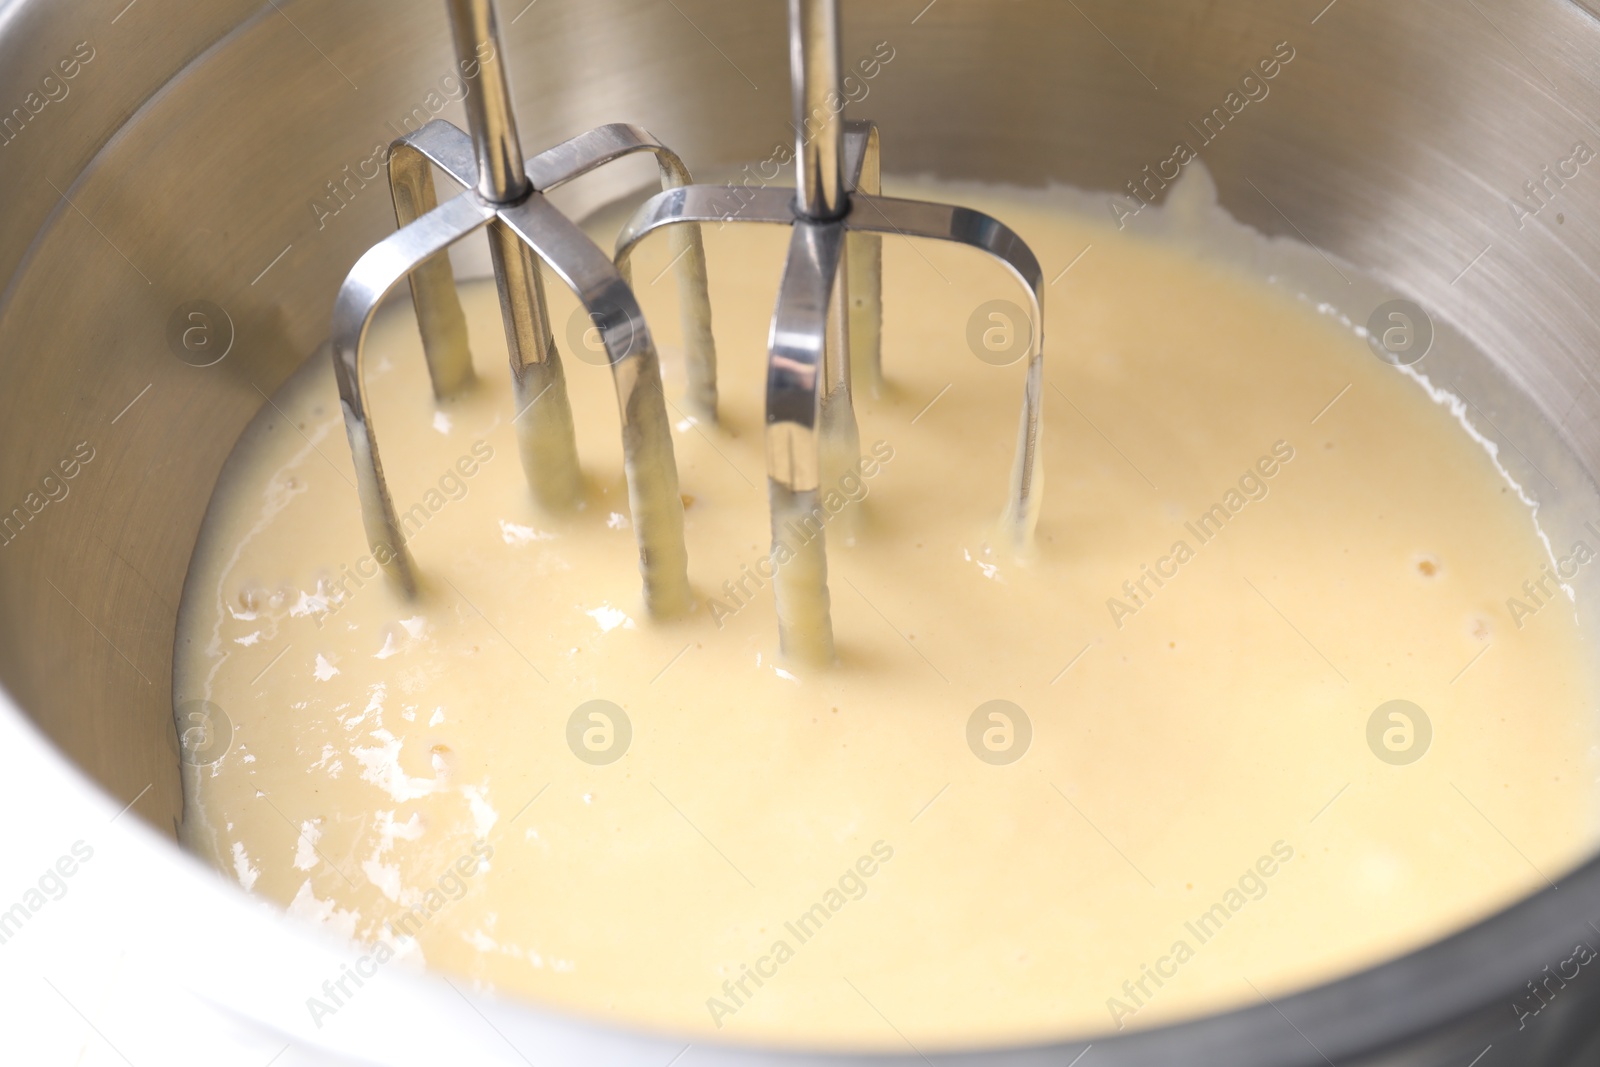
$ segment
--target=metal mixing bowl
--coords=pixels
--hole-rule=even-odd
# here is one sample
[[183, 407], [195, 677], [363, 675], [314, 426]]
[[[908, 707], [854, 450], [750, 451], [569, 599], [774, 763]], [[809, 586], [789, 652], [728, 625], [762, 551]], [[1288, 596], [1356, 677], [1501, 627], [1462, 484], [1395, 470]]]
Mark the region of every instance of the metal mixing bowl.
[[[276, 386], [325, 339], [333, 293], [360, 252], [393, 229], [388, 193], [367, 162], [408, 115], [461, 117], [442, 86], [454, 63], [438, 0], [135, 0], [4, 0], [0, 11], [0, 510], [22, 503], [83, 442], [94, 454], [62, 495], [8, 529], [0, 555], [0, 721], [12, 752], [29, 754], [26, 798], [48, 806], [99, 788], [170, 837], [182, 805], [170, 686], [176, 604], [211, 488], [234, 439]], [[1496, 359], [1482, 417], [1542, 462], [1575, 456], [1581, 497], [1600, 462], [1600, 395], [1590, 381], [1600, 337], [1600, 178], [1579, 169], [1536, 214], [1509, 205], [1583, 143], [1600, 146], [1600, 23], [1568, 0], [1234, 0], [1067, 0], [855, 0], [846, 4], [846, 59], [887, 40], [897, 53], [857, 112], [882, 124], [888, 171], [1123, 191], [1282, 40], [1297, 59], [1204, 153], [1227, 210], [1262, 231], [1304, 239], [1411, 297]], [[1525, 1027], [1512, 1003], [1579, 942], [1600, 946], [1600, 863], [1592, 862], [1478, 927], [1364, 973], [1267, 1004], [1140, 1034], [1088, 1036], [1055, 1047], [919, 1057], [946, 1063], [1030, 1063], [1103, 1065], [1569, 1064], [1598, 1062], [1600, 982], [1588, 967]], [[502, 19], [526, 145], [536, 149], [608, 120], [650, 128], [702, 173], [770, 157], [789, 121], [783, 5], [690, 0], [503, 0]], [[434, 978], [373, 991], [360, 1017], [319, 1033], [267, 977], [335, 959], [284, 920], [223, 889], [130, 820], [113, 825], [123, 867], [153, 898], [189, 896], [238, 938], [177, 939], [174, 949], [221, 1008], [339, 1062], [515, 1062], [513, 1042], [534, 1062], [667, 1064], [683, 1045], [673, 1038], [623, 1034], [516, 1005], [474, 1005]], [[865, 1058], [695, 1046], [677, 1062], [865, 1062]], [[207, 367], [172, 341], [203, 305], [227, 357]], [[577, 211], [628, 193], [636, 175], [594, 178], [566, 200]], [[30, 746], [24, 715], [75, 762], [77, 770]]]

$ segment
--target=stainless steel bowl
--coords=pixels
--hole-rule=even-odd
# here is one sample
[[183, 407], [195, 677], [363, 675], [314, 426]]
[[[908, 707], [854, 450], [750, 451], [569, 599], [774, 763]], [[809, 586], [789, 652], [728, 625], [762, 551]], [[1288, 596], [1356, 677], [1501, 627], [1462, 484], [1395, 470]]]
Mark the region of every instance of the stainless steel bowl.
[[[359, 253], [393, 228], [388, 196], [369, 160], [410, 116], [459, 118], [446, 78], [454, 70], [445, 18], [436, 0], [134, 0], [5, 0], [0, 22], [0, 521], [0, 675], [9, 696], [0, 718], [14, 751], [33, 753], [20, 717], [31, 719], [83, 772], [38, 754], [23, 796], [67, 804], [97, 786], [170, 838], [182, 808], [170, 685], [176, 605], [200, 521], [223, 458], [264, 399], [324, 339], [333, 292]], [[1600, 22], [1568, 0], [1326, 0], [1130, 3], [1113, 0], [857, 0], [846, 4], [846, 58], [887, 40], [897, 53], [857, 111], [882, 123], [889, 171], [1123, 191], [1282, 41], [1297, 54], [1270, 91], [1204, 148], [1226, 209], [1262, 231], [1304, 239], [1413, 298], [1493, 357], [1481, 417], [1551, 464], [1574, 460], [1573, 500], [1600, 466], [1600, 392], [1593, 387], [1600, 334], [1600, 173], [1546, 182], [1579, 142], [1600, 147]], [[1577, 1064], [1600, 1058], [1600, 979], [1587, 967], [1531, 1022], [1512, 1005], [1578, 942], [1600, 946], [1600, 863], [1592, 862], [1481, 925], [1370, 971], [1261, 1006], [1131, 1036], [1086, 1035], [1058, 1046], [920, 1057], [950, 1063], [1132, 1065]], [[605, 121], [636, 121], [672, 144], [696, 171], [713, 173], [769, 157], [788, 129], [783, 5], [687, 0], [502, 1], [525, 144], [543, 146]], [[628, 1035], [512, 1004], [472, 1006], [437, 979], [409, 979], [371, 995], [371, 1015], [320, 1033], [244, 971], [319, 967], [333, 957], [280, 919], [219, 888], [129, 821], [115, 825], [120, 869], [166, 894], [195, 894], [213, 923], [238, 924], [239, 938], [181, 939], [176, 949], [221, 1009], [323, 1054], [398, 1065], [451, 1051], [472, 1062], [513, 1062], [511, 1043], [537, 1062], [666, 1064], [683, 1046], [669, 1036]], [[865, 1058], [695, 1046], [677, 1062], [865, 1062]], [[219, 361], [207, 366], [174, 342], [204, 300]], [[589, 182], [567, 202], [580, 211], [628, 192], [633, 178], [619, 173]], [[1543, 182], [1549, 204], [1528, 211], [1527, 181]]]

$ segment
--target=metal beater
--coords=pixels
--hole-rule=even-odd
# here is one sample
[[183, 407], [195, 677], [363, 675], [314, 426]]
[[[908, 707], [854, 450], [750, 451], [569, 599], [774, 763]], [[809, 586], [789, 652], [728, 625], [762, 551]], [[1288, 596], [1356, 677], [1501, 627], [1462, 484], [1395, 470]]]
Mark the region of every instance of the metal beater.
[[[630, 255], [641, 240], [658, 229], [708, 222], [758, 222], [793, 226], [793, 232], [769, 336], [765, 442], [776, 576], [773, 583], [783, 651], [812, 663], [829, 663], [834, 655], [820, 494], [859, 459], [859, 438], [851, 396], [851, 298], [865, 320], [856, 324], [864, 346], [864, 381], [881, 380], [881, 236], [919, 237], [963, 243], [997, 257], [1022, 283], [1030, 299], [1032, 333], [1018, 440], [1004, 522], [1019, 549], [1029, 541], [1037, 521], [1041, 484], [1038, 450], [1042, 392], [1042, 273], [1034, 254], [1014, 232], [992, 217], [966, 208], [879, 196], [879, 137], [875, 123], [844, 121], [838, 0], [789, 0], [790, 48], [797, 170], [796, 189], [695, 185], [665, 189], [643, 205], [618, 236], [616, 260], [626, 278]], [[795, 547], [784, 541], [785, 527], [809, 520], [816, 526], [815, 536]]]
[[[632, 291], [608, 256], [545, 198], [544, 192], [630, 153], [654, 153], [664, 188], [686, 187], [691, 178], [680, 159], [645, 130], [625, 124], [605, 125], [523, 161], [491, 0], [448, 0], [454, 43], [463, 70], [479, 66], [479, 87], [466, 98], [471, 136], [438, 119], [393, 143], [388, 168], [399, 230], [361, 256], [339, 290], [332, 323], [333, 358], [368, 539], [376, 560], [408, 595], [415, 595], [420, 580], [383, 473], [364, 382], [364, 341], [380, 301], [408, 276], [434, 393], [445, 398], [470, 384], [473, 376], [465, 323], [446, 248], [487, 225], [513, 375], [519, 449], [534, 498], [546, 509], [561, 510], [576, 504], [581, 488], [572, 419], [562, 367], [552, 336], [537, 257], [575, 292], [597, 328], [611, 366], [621, 417], [627, 483], [647, 606], [653, 616], [678, 615], [691, 607], [681, 499], [657, 352]], [[675, 246], [692, 395], [714, 395], [715, 356], [699, 228], [689, 228]], [[468, 190], [439, 206], [429, 165], [436, 165]]]

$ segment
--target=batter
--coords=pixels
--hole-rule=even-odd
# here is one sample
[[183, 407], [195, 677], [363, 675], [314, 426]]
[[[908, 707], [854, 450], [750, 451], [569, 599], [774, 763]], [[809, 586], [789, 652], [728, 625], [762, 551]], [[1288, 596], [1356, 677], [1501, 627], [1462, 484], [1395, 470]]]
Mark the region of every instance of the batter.
[[[479, 385], [436, 406], [409, 307], [401, 300], [374, 325], [370, 385], [389, 481], [426, 588], [417, 603], [400, 600], [368, 556], [329, 359], [319, 354], [284, 386], [242, 437], [213, 499], [185, 591], [174, 680], [180, 710], [208, 700], [232, 723], [230, 744], [188, 769], [185, 841], [246, 888], [351, 941], [352, 967], [429, 965], [474, 985], [617, 1023], [748, 1041], [904, 1051], [1147, 1026], [1274, 996], [1423, 944], [1541, 886], [1593, 849], [1596, 802], [1594, 690], [1573, 606], [1563, 595], [1519, 619], [1505, 605], [1555, 562], [1519, 489], [1414, 372], [1382, 363], [1346, 325], [1245, 272], [1063, 210], [1060, 196], [902, 184], [896, 194], [969, 203], [1009, 222], [1035, 249], [1049, 276], [1044, 501], [1033, 557], [1019, 562], [993, 535], [1006, 493], [1023, 367], [978, 359], [966, 338], [980, 303], [1017, 296], [997, 265], [962, 249], [885, 241], [885, 390], [857, 393], [863, 462], [840, 478], [827, 543], [838, 664], [817, 670], [776, 658], [762, 433], [766, 334], [788, 230], [707, 227], [722, 401], [720, 426], [673, 412], [696, 611], [661, 624], [643, 613], [609, 370], [561, 330], [576, 310], [551, 288], [586, 478], [584, 507], [566, 518], [537, 513], [519, 465], [494, 285], [464, 286]], [[641, 249], [633, 275], [665, 356], [669, 401], [684, 388], [665, 241]], [[329, 1026], [354, 986], [306, 990], [311, 1017]], [[978, 328], [989, 348], [1006, 345], [1004, 312]]]

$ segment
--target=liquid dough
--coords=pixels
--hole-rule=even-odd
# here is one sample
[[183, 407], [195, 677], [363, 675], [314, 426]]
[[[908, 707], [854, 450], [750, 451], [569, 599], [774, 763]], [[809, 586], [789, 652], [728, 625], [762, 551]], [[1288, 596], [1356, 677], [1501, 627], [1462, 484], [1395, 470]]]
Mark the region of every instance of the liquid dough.
[[[1240, 271], [1061, 210], [1051, 196], [931, 186], [905, 194], [967, 201], [1005, 220], [1033, 244], [1048, 277], [1043, 510], [1032, 561], [987, 548], [1006, 495], [1024, 367], [985, 364], [967, 347], [968, 322], [984, 300], [1021, 300], [999, 267], [957, 248], [886, 241], [885, 393], [856, 395], [865, 466], [827, 530], [837, 667], [811, 671], [780, 661], [770, 584], [760, 576], [769, 536], [762, 442], [765, 339], [788, 231], [741, 225], [706, 230], [721, 378], [721, 426], [674, 417], [696, 612], [668, 625], [644, 617], [608, 369], [573, 354], [572, 303], [552, 291], [588, 487], [584, 509], [564, 520], [536, 513], [519, 465], [493, 284], [464, 286], [479, 386], [436, 407], [409, 307], [399, 300], [372, 332], [372, 411], [425, 591], [410, 605], [373, 575], [328, 359], [311, 359], [244, 433], [213, 499], [186, 588], [175, 672], [178, 704], [209, 699], [232, 724], [225, 755], [189, 770], [185, 841], [245, 887], [358, 943], [352, 964], [435, 967], [477, 985], [614, 1022], [752, 1041], [896, 1050], [1032, 1040], [1165, 1022], [1300, 987], [1421, 945], [1541, 886], [1591, 850], [1596, 823], [1594, 690], [1572, 605], [1559, 598], [1517, 628], [1505, 604], [1553, 561], [1519, 492], [1449, 411], [1332, 317]], [[677, 398], [683, 375], [664, 240], [641, 250], [635, 273]], [[1395, 766], [1368, 747], [1373, 710], [1397, 698], [1423, 708], [1433, 732], [1423, 759]], [[328, 1026], [354, 985], [306, 991], [308, 1012]], [[1383, 720], [1392, 747], [1418, 743], [1416, 721]]]

